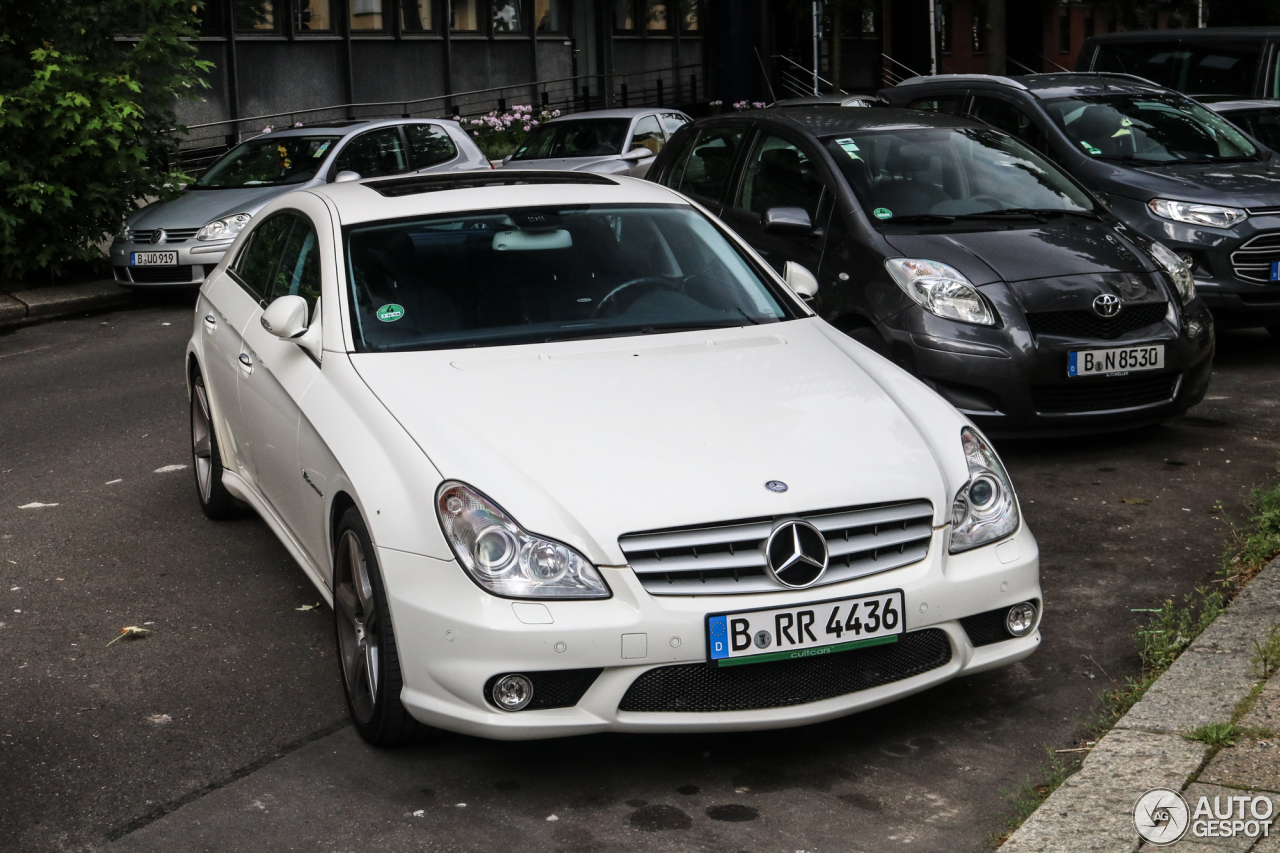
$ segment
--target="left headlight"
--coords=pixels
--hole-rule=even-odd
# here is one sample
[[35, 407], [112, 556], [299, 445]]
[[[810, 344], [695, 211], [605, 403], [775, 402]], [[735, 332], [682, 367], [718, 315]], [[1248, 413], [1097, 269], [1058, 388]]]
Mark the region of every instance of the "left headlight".
[[950, 553], [957, 553], [981, 546], [1008, 536], [1018, 528], [1019, 513], [1012, 485], [1000, 460], [985, 438], [973, 428], [964, 427], [961, 434], [962, 446], [969, 468], [969, 479], [957, 494], [953, 502]]
[[944, 318], [982, 325], [994, 325], [994, 317], [985, 302], [965, 276], [953, 267], [933, 260], [901, 258], [885, 260], [885, 267], [897, 284], [909, 297], [931, 313]]
[[521, 598], [563, 599], [608, 598], [611, 593], [597, 570], [587, 559], [566, 545], [526, 531], [495, 503], [479, 492], [459, 482], [445, 482], [437, 492], [436, 509], [445, 536], [460, 563], [475, 582], [488, 591], [498, 595]]
[[1152, 241], [1149, 247], [1149, 251], [1152, 257], [1169, 275], [1174, 285], [1182, 304], [1186, 306], [1195, 296], [1195, 289], [1193, 277], [1190, 270], [1178, 255], [1167, 247], [1157, 241]]
[[1247, 210], [1223, 206], [1194, 203], [1156, 198], [1147, 203], [1150, 209], [1157, 216], [1182, 223], [1221, 228], [1229, 228], [1248, 218]]
[[252, 217], [250, 214], [242, 213], [211, 221], [203, 226], [196, 234], [196, 239], [201, 241], [220, 240], [227, 240], [232, 238], [242, 230], [250, 221]]

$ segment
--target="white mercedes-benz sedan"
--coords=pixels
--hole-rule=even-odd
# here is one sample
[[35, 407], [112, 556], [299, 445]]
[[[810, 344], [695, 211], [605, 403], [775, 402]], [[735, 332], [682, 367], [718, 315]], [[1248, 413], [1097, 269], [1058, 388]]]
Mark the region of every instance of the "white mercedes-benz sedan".
[[869, 708], [948, 680], [1021, 660], [1038, 646], [1041, 609], [1037, 547], [1001, 461], [983, 435], [929, 388], [819, 319], [804, 304], [817, 288], [812, 274], [791, 264], [781, 279], [741, 240], [690, 200], [653, 183], [595, 174], [505, 171], [376, 179], [303, 189], [270, 202], [240, 235], [201, 289], [187, 355], [194, 467], [200, 504], [210, 518], [228, 517], [247, 503], [267, 522], [333, 608], [340, 668], [354, 726], [372, 744], [401, 744], [425, 726], [497, 738], [536, 738], [602, 731], [713, 731], [799, 725]]

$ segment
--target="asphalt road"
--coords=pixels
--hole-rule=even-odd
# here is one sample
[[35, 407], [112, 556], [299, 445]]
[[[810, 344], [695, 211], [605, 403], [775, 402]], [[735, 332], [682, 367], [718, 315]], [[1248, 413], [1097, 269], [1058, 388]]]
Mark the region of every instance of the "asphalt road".
[[[1041, 547], [1046, 608], [1042, 649], [1016, 667], [955, 681], [885, 708], [820, 725], [776, 732], [709, 736], [598, 736], [528, 743], [499, 743], [452, 735], [393, 753], [368, 749], [345, 726], [329, 613], [307, 580], [257, 518], [211, 523], [199, 513], [193, 490], [189, 463], [182, 351], [191, 323], [190, 302], [172, 298], [135, 311], [89, 316], [0, 332], [0, 848], [6, 851], [123, 850], [384, 850], [735, 851], [983, 850], [1008, 808], [1007, 792], [1041, 772], [1048, 748], [1073, 747], [1096, 716], [1098, 694], [1138, 669], [1129, 634], [1141, 608], [1189, 590], [1216, 571], [1225, 529], [1217, 503], [1242, 522], [1242, 497], [1275, 473], [1280, 440], [1280, 344], [1261, 332], [1228, 333], [1219, 339], [1218, 370], [1206, 402], [1175, 423], [1126, 435], [1000, 444]], [[149, 628], [149, 636], [107, 644], [126, 624]]]

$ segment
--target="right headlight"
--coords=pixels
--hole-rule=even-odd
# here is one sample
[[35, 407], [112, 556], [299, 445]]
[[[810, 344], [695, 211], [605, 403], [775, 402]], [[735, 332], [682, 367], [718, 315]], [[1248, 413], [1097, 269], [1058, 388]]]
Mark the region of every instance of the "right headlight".
[[951, 266], [931, 260], [902, 258], [893, 258], [885, 261], [886, 268], [899, 287], [914, 301], [933, 314], [948, 319], [983, 325], [994, 325], [995, 319], [986, 303], [963, 274]]
[[222, 240], [230, 240], [248, 224], [253, 215], [242, 213], [220, 219], [214, 220], [204, 225], [196, 234], [196, 239], [201, 241]]
[[964, 427], [961, 436], [962, 446], [969, 468], [969, 479], [955, 496], [952, 511], [952, 526], [949, 553], [958, 553], [1005, 538], [1017, 529], [1019, 522], [1017, 503], [1011, 483], [1000, 460], [985, 438], [973, 428]]
[[558, 599], [608, 598], [611, 593], [597, 570], [588, 560], [567, 545], [527, 532], [487, 496], [457, 481], [443, 483], [437, 494], [436, 509], [444, 533], [459, 562], [475, 582], [490, 593], [515, 598]]
[[1157, 241], [1151, 241], [1149, 251], [1153, 258], [1169, 275], [1177, 291], [1181, 303], [1186, 306], [1195, 296], [1195, 287], [1193, 277], [1190, 270], [1180, 257], [1167, 247]]
[[1246, 210], [1224, 206], [1204, 204], [1157, 198], [1148, 203], [1150, 210], [1157, 216], [1182, 223], [1220, 228], [1229, 228], [1246, 219], [1248, 215]]

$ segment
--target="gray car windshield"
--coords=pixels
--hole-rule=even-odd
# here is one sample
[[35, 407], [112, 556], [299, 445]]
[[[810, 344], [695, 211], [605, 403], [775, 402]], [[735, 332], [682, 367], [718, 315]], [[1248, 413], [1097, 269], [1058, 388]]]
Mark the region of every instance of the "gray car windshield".
[[327, 155], [341, 137], [337, 136], [285, 136], [273, 137], [269, 134], [248, 141], [234, 148], [215, 163], [192, 186], [197, 189], [241, 188], [297, 184], [311, 180], [325, 160]]
[[1106, 95], [1063, 98], [1046, 102], [1045, 109], [1073, 144], [1094, 158], [1138, 162], [1145, 165], [1189, 162], [1210, 163], [1252, 160], [1259, 156], [1259, 151], [1246, 137], [1219, 116], [1191, 100], [1175, 95]]
[[346, 260], [357, 346], [361, 351], [421, 350], [504, 345], [767, 324], [799, 316], [783, 295], [705, 216], [685, 206], [589, 206], [566, 208], [519, 208], [351, 226], [346, 233]]
[[621, 153], [630, 124], [629, 119], [585, 119], [552, 122], [537, 128], [513, 155], [512, 160], [526, 160], [617, 155]]
[[961, 218], [993, 218], [1013, 215], [1053, 213], [1096, 215], [1096, 208], [1091, 199], [1058, 169], [1023, 144], [1002, 132], [979, 128], [941, 128], [858, 133], [822, 140], [873, 223], [891, 223], [916, 220], [951, 220]]

